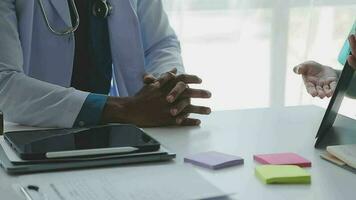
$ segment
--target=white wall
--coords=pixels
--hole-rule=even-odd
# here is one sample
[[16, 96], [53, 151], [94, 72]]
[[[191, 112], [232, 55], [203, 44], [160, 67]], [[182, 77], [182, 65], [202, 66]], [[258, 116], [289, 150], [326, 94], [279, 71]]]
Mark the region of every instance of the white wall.
[[[295, 65], [306, 60], [314, 60], [338, 68], [342, 67], [337, 62], [337, 56], [356, 17], [356, 0], [227, 0], [164, 0], [173, 27], [181, 40], [185, 65], [188, 73], [197, 74], [203, 78], [204, 82], [202, 87], [211, 90], [214, 97], [210, 100], [198, 101], [211, 106], [216, 110], [253, 108], [258, 107], [283, 106], [310, 104], [326, 105], [328, 100], [311, 99], [306, 93], [300, 77], [293, 74], [292, 69]], [[349, 105], [354, 106], [356, 112], [356, 102]]]

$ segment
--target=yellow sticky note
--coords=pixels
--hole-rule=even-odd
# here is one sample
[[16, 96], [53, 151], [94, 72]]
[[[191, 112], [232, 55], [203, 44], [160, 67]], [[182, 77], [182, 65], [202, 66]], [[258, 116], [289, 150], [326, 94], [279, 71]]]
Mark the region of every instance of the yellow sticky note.
[[289, 184], [287, 183], [294, 184], [308, 184], [311, 182], [311, 178], [310, 174], [300, 167], [295, 165], [262, 165], [256, 167], [255, 172], [256, 176], [263, 182], [266, 184]]

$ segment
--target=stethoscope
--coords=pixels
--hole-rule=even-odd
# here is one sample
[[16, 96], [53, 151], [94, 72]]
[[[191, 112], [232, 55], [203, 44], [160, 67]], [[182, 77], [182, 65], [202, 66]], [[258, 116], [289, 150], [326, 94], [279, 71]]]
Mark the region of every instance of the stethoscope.
[[[45, 10], [42, 0], [38, 0], [39, 5], [47, 26], [51, 32], [57, 35], [62, 36], [74, 33], [78, 28], [80, 23], [80, 19], [78, 11], [76, 6], [74, 0], [70, 0], [70, 6], [73, 10], [75, 22], [74, 26], [70, 27], [65, 30], [59, 31], [54, 28], [50, 23]], [[92, 12], [94, 16], [102, 18], [106, 18], [110, 15], [112, 11], [112, 7], [108, 1], [106, 0], [94, 0], [93, 6], [92, 8]]]

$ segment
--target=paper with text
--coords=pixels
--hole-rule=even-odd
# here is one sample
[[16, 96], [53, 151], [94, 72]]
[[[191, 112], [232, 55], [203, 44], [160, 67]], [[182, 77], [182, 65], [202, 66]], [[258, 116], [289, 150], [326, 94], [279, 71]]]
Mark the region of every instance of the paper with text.
[[152, 166], [145, 166], [123, 167], [115, 169], [102, 170], [86, 171], [86, 173], [69, 173], [51, 174], [43, 176], [39, 175], [29, 175], [24, 177], [21, 183], [22, 186], [33, 185], [39, 186], [41, 192], [47, 199], [56, 200], [99, 200], [97, 199], [114, 200], [122, 199], [129, 200], [164, 200], [201, 199], [226, 196], [226, 194], [207, 181], [192, 168], [180, 165], [156, 165]]

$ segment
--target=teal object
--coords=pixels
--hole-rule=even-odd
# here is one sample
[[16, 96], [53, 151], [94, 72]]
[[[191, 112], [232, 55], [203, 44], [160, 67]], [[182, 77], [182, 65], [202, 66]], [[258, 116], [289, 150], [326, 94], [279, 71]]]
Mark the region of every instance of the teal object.
[[[349, 56], [351, 51], [350, 46], [347, 38], [338, 57], [338, 61], [343, 65], [345, 65], [348, 57]], [[355, 21], [349, 35], [354, 34], [355, 34], [356, 26], [356, 21]]]

